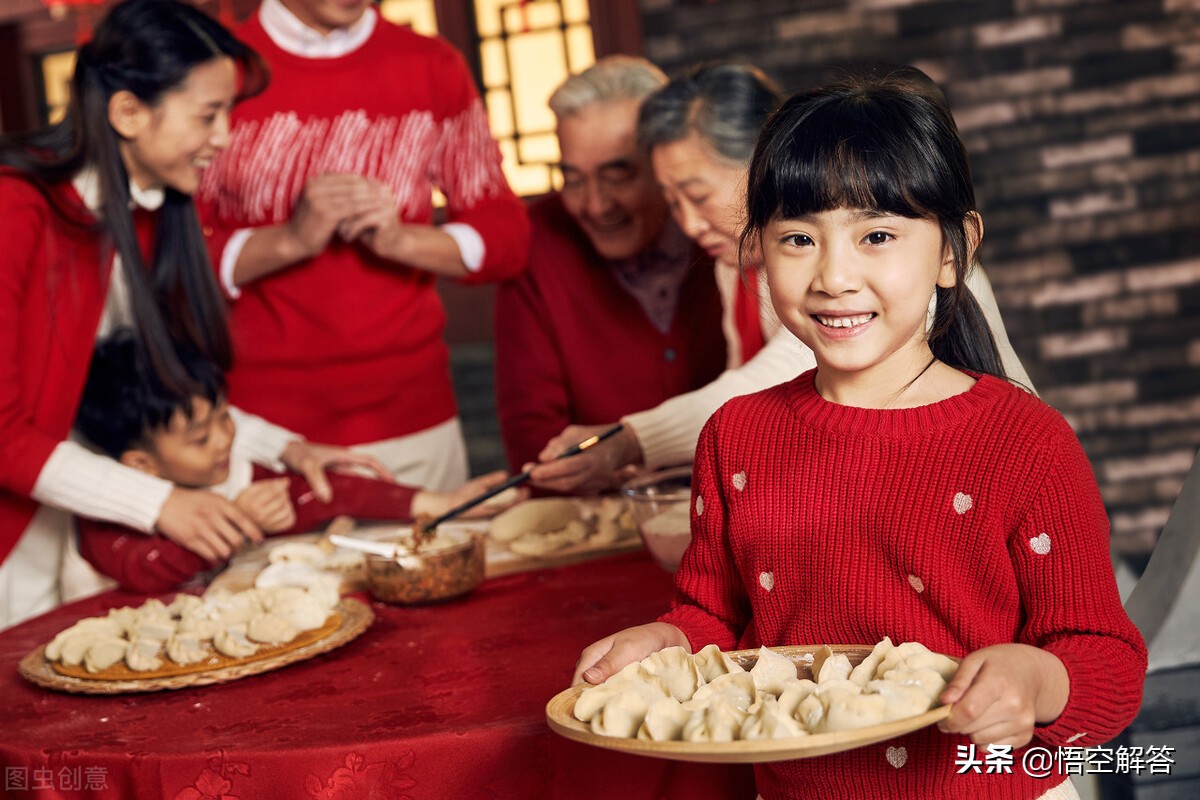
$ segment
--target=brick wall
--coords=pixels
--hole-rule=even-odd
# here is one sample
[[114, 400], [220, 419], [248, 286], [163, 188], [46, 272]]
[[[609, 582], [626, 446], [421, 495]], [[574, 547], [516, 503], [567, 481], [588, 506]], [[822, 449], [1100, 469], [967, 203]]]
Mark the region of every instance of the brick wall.
[[709, 58], [751, 60], [792, 90], [821, 79], [827, 65], [852, 61], [912, 62], [939, 81], [949, 98], [970, 153], [986, 232], [983, 256], [1013, 342], [1042, 396], [1069, 418], [1089, 455], [1111, 516], [1115, 546], [1138, 561], [1150, 551], [1200, 443], [1200, 56], [1200, 0], [757, 0], [641, 0], [647, 55], [669, 71]]

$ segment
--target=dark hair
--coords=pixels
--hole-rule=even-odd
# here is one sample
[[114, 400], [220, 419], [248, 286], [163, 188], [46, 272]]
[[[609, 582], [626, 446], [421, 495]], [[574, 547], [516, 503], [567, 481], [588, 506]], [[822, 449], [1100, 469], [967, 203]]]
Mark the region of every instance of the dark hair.
[[185, 342], [227, 369], [232, 356], [223, 300], [213, 275], [191, 197], [168, 188], [159, 213], [151, 271], [145, 268], [130, 210], [129, 177], [119, 149], [119, 136], [109, 123], [108, 108], [111, 96], [126, 90], [151, 107], [182, 86], [194, 68], [220, 57], [231, 57], [239, 67], [241, 83], [240, 99], [260, 92], [267, 82], [266, 69], [258, 55], [214, 20], [190, 5], [172, 0], [128, 0], [112, 8], [95, 29], [93, 39], [79, 49], [69, 104], [62, 122], [37, 132], [0, 137], [0, 164], [17, 169], [50, 200], [51, 204], [67, 221], [77, 218], [58, 206], [46, 185], [69, 180], [86, 167], [97, 173], [100, 195], [97, 226], [109, 246], [120, 256], [131, 302], [138, 343], [162, 380], [178, 392], [189, 388], [189, 378], [177, 359], [172, 342]]
[[643, 101], [639, 111], [638, 144], [645, 149], [682, 140], [694, 130], [723, 158], [740, 165], [749, 161], [763, 124], [784, 98], [777, 86], [757, 67], [739, 63], [711, 63], [700, 65], [679, 76]]
[[1004, 372], [996, 345], [979, 305], [964, 282], [972, 257], [966, 226], [977, 226], [976, 207], [967, 154], [943, 94], [926, 74], [909, 66], [845, 76], [834, 84], [795, 95], [785, 102], [764, 128], [753, 157], [748, 178], [747, 225], [741, 241], [744, 247], [775, 218], [794, 218], [839, 208], [860, 208], [937, 222], [954, 258], [957, 282], [950, 290], [938, 287], [934, 321], [928, 337], [934, 356], [948, 365], [1003, 377]]
[[225, 395], [226, 385], [223, 371], [214, 363], [191, 348], [182, 345], [175, 356], [196, 389], [186, 395], [169, 389], [149, 366], [131, 329], [120, 329], [96, 345], [76, 420], [76, 427], [94, 445], [113, 458], [118, 458], [129, 449], [149, 446], [149, 435], [168, 426], [174, 413], [179, 410], [189, 417], [193, 413], [192, 402], [195, 397], [203, 397], [215, 405]]

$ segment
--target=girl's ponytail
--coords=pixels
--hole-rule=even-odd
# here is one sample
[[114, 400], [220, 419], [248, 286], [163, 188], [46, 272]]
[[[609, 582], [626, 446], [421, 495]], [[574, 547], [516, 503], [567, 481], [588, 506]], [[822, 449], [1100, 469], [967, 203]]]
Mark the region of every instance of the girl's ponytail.
[[951, 366], [979, 373], [1005, 377], [1003, 365], [993, 335], [982, 310], [969, 288], [960, 280], [956, 286], [948, 289], [937, 287], [934, 320], [928, 335], [929, 344], [935, 358]]

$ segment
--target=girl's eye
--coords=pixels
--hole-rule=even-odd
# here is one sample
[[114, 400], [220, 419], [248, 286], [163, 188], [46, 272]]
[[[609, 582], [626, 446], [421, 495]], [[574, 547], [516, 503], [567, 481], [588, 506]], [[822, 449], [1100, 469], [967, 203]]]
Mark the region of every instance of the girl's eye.
[[795, 247], [804, 247], [811, 246], [813, 243], [812, 239], [808, 236], [804, 234], [791, 234], [783, 238], [783, 243]]
[[875, 231], [868, 234], [865, 238], [865, 240], [868, 244], [877, 245], [883, 244], [895, 237], [892, 234], [880, 231]]

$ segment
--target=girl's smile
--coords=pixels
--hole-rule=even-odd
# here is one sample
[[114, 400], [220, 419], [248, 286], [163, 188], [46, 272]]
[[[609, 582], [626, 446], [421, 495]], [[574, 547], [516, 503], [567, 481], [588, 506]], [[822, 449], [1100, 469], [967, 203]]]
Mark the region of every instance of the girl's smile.
[[926, 336], [929, 319], [929, 304], [937, 286], [953, 286], [955, 279], [954, 262], [937, 223], [864, 209], [837, 208], [794, 219], [776, 219], [766, 226], [761, 239], [774, 308], [783, 324], [816, 354], [823, 389], [828, 386], [831, 392], [850, 385], [890, 386], [893, 393], [908, 384], [934, 360]]

